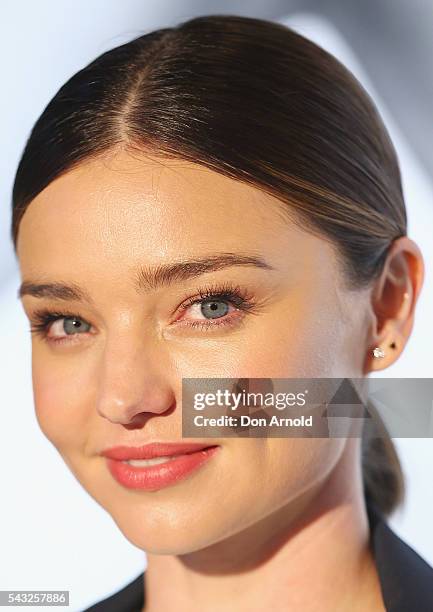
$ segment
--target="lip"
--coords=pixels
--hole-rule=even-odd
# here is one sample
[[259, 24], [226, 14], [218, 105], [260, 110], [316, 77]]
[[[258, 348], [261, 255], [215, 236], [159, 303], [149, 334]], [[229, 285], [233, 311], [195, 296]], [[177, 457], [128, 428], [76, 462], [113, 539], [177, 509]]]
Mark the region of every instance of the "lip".
[[[102, 454], [106, 457], [107, 468], [117, 482], [128, 489], [139, 489], [147, 491], [155, 491], [172, 485], [192, 475], [213, 457], [220, 447], [216, 445], [196, 444], [162, 444], [157, 443], [139, 447], [117, 447], [105, 450]], [[162, 463], [144, 467], [133, 466], [123, 462], [129, 459], [148, 459], [163, 456], [170, 456], [174, 458]]]
[[216, 445], [212, 445], [208, 443], [158, 443], [156, 442], [137, 447], [127, 446], [118, 446], [103, 450], [101, 454], [108, 458], [120, 461], [132, 459], [150, 459], [165, 456], [173, 456], [195, 452]]

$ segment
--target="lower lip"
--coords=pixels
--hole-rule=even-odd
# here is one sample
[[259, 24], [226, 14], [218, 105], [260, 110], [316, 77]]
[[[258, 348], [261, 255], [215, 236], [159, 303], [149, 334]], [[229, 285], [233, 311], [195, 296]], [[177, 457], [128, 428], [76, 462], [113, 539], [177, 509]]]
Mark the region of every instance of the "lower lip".
[[108, 468], [115, 480], [127, 488], [151, 491], [157, 490], [174, 484], [180, 480], [182, 480], [197, 470], [203, 465], [219, 450], [220, 446], [215, 446], [195, 452], [176, 456], [172, 459], [164, 463], [143, 467], [136, 467], [118, 460], [106, 459]]

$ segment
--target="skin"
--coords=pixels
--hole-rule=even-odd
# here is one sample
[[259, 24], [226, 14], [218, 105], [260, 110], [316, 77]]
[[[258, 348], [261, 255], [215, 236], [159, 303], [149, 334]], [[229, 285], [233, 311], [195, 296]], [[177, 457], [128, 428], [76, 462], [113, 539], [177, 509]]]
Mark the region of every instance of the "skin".
[[[377, 574], [368, 545], [368, 525], [363, 497], [359, 438], [191, 438], [186, 440], [221, 445], [217, 455], [193, 475], [161, 490], [149, 492], [126, 490], [111, 477], [100, 451], [111, 446], [181, 440], [181, 377], [359, 377], [392, 364], [403, 350], [412, 329], [415, 305], [423, 282], [423, 258], [416, 244], [406, 236], [394, 242], [380, 279], [369, 290], [346, 290], [334, 246], [323, 238], [309, 234], [283, 216], [281, 203], [258, 189], [195, 164], [120, 150], [84, 163], [49, 184], [31, 203], [21, 221], [17, 249], [22, 281], [74, 283], [88, 291], [94, 304], [26, 295], [21, 300], [30, 323], [41, 307], [72, 313], [84, 322], [84, 332], [66, 335], [63, 319], [51, 324], [50, 337], [67, 339], [59, 345], [32, 334], [32, 371], [36, 415], [41, 428], [80, 483], [111, 516], [129, 541], [147, 553], [146, 610], [229, 610], [244, 611], [301, 609], [305, 611], [384, 610]], [[136, 292], [134, 278], [140, 268], [223, 252], [257, 254], [274, 267], [273, 271], [239, 264], [143, 293]], [[181, 314], [178, 306], [207, 286], [227, 282], [245, 287], [255, 299], [256, 314], [232, 310], [233, 324], [204, 330], [187, 325], [192, 321], [207, 320], [196, 304]], [[373, 360], [371, 350], [375, 345], [386, 348], [385, 359]], [[391, 341], [397, 342], [396, 350], [386, 350]]]

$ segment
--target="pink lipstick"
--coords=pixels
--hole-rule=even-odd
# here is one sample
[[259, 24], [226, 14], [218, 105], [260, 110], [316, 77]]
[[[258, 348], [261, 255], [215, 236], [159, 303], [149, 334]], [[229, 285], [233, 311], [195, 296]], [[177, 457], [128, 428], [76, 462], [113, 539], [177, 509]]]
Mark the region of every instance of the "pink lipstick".
[[218, 450], [220, 446], [200, 443], [153, 443], [138, 447], [120, 446], [104, 450], [101, 454], [106, 457], [108, 469], [117, 482], [128, 488], [154, 491], [176, 483], [195, 472], [211, 458]]

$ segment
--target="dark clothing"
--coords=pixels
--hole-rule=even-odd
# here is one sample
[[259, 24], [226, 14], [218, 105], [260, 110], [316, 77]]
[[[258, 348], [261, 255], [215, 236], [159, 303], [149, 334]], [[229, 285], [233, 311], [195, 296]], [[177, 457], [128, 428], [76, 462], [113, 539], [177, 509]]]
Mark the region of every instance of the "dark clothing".
[[[383, 598], [387, 612], [433, 612], [433, 568], [391, 530], [382, 514], [373, 503], [369, 503], [367, 507], [371, 538], [370, 540], [380, 581]], [[100, 601], [82, 612], [140, 612], [144, 604], [144, 573], [140, 573], [134, 580], [112, 595]]]

